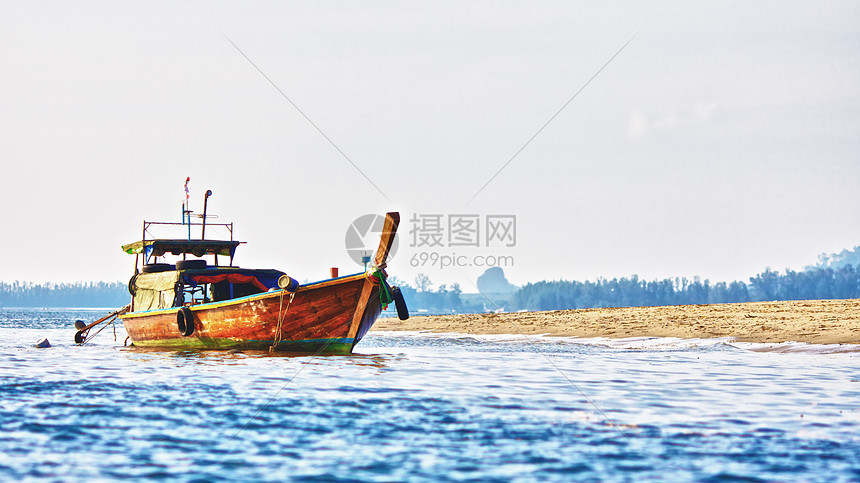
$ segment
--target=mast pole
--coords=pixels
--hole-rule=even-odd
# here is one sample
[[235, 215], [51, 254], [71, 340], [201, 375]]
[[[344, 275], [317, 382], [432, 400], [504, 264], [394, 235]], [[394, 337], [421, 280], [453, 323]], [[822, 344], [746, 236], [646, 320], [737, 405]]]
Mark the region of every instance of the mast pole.
[[188, 232], [188, 240], [191, 241], [191, 222], [190, 199], [190, 195], [188, 185], [190, 181], [190, 177], [187, 177], [185, 183], [184, 187], [185, 193], [185, 201], [183, 204], [183, 224], [185, 222], [187, 214]]
[[212, 194], [212, 190], [207, 190], [205, 194], [204, 203], [203, 215], [202, 220], [202, 227], [201, 240], [205, 240], [205, 233], [206, 223], [207, 209], [208, 199]]

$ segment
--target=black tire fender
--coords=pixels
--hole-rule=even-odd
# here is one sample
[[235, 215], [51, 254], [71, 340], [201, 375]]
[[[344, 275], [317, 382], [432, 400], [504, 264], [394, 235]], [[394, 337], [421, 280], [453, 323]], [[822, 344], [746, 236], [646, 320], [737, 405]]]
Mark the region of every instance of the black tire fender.
[[170, 264], [160, 263], [155, 263], [151, 264], [147, 264], [142, 267], [142, 273], [156, 273], [175, 270], [175, 266]]
[[180, 332], [184, 336], [189, 336], [194, 332], [195, 326], [191, 310], [187, 307], [181, 307], [177, 313], [177, 326]]
[[207, 264], [206, 260], [200, 259], [191, 259], [189, 260], [180, 260], [176, 262], [175, 266], [177, 270], [199, 269], [203, 269], [207, 268]]
[[138, 275], [137, 273], [130, 278], [128, 285], [128, 289], [131, 296], [135, 296], [136, 289], [135, 282]]
[[407, 306], [400, 288], [395, 286], [391, 288], [391, 293], [394, 300], [395, 305], [399, 320], [406, 320], [409, 318], [409, 314]]

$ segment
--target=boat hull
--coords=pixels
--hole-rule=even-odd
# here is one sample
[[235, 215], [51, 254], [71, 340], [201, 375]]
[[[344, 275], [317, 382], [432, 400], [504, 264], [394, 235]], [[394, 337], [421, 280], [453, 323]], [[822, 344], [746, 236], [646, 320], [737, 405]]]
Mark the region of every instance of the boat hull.
[[227, 301], [195, 305], [188, 308], [194, 329], [190, 335], [183, 335], [178, 324], [179, 307], [143, 312], [133, 312], [120, 316], [134, 346], [179, 350], [238, 349], [314, 353], [351, 353], [354, 346], [368, 331], [381, 312], [378, 282], [364, 274], [359, 274], [300, 287], [293, 295], [283, 290], [273, 291]]

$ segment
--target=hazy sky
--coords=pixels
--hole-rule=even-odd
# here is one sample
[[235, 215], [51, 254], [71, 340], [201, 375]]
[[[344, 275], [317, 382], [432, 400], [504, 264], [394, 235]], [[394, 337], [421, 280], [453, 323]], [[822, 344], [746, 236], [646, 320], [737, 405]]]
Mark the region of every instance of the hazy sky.
[[[134, 260], [118, 247], [139, 238], [142, 219], [178, 221], [183, 181], [190, 175], [194, 210], [202, 211], [202, 193], [211, 188], [210, 212], [236, 224], [239, 265], [282, 269], [302, 281], [324, 278], [330, 265], [356, 272], [343, 244], [350, 222], [363, 214], [401, 211], [403, 236], [389, 272], [410, 281], [421, 271], [437, 283], [460, 282], [466, 292], [484, 268], [411, 267], [419, 253], [514, 257], [507, 277], [516, 284], [543, 279], [589, 279], [637, 274], [648, 279], [679, 275], [724, 280], [745, 279], [767, 267], [797, 269], [814, 262], [818, 253], [860, 246], [860, 6], [857, 2], [642, 2], [204, 2], [0, 2], [0, 199], [2, 214], [0, 281], [127, 280]], [[409, 247], [412, 214], [516, 215], [516, 247]], [[387, 200], [325, 140], [228, 41], [227, 36], [391, 199]], [[473, 200], [467, 201], [635, 34], [630, 44]]]

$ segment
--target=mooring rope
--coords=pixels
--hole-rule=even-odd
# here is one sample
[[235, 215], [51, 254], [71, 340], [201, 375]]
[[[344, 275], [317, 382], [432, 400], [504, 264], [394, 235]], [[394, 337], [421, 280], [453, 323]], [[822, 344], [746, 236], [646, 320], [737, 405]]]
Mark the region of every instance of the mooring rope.
[[280, 295], [278, 321], [274, 341], [270, 347], [268, 352], [274, 352], [282, 337], [282, 323], [295, 295], [295, 292], [290, 292], [290, 296], [286, 308], [283, 307], [284, 295], [287, 290], [282, 290]]
[[[85, 344], [95, 337], [103, 330], [107, 327], [113, 325], [117, 317], [118, 316], [114, 316], [110, 319], [103, 325], [91, 336], [86, 336], [84, 340], [81, 345]], [[114, 337], [116, 340], [115, 331], [115, 326], [114, 329]]]

